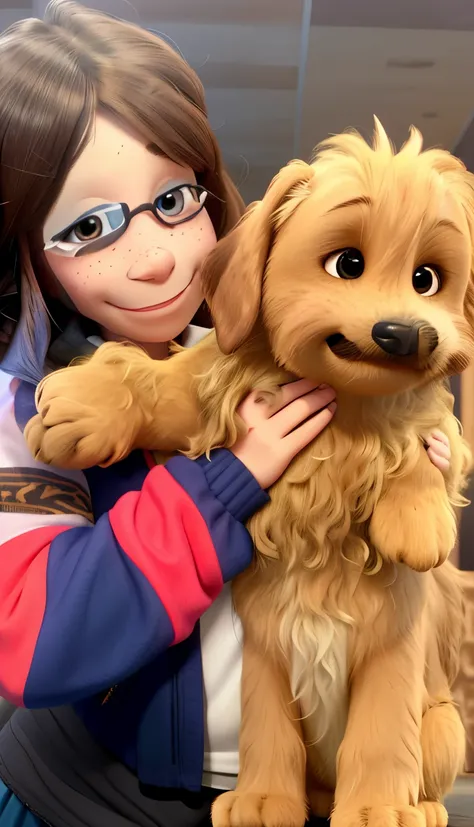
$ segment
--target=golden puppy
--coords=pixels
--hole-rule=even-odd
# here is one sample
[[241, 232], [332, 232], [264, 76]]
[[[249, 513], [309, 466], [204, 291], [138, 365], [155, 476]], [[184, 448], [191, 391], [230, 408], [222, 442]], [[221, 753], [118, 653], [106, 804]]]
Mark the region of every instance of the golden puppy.
[[[449, 690], [456, 672], [462, 632], [462, 601], [457, 572], [446, 560], [455, 542], [455, 505], [461, 504], [469, 453], [460, 436], [445, 378], [467, 366], [473, 350], [474, 294], [473, 272], [474, 182], [460, 162], [444, 151], [423, 152], [417, 130], [397, 155], [377, 121], [373, 148], [356, 134], [344, 134], [322, 144], [312, 165], [293, 161], [276, 176], [263, 200], [252, 206], [239, 226], [216, 247], [203, 272], [205, 292], [216, 323], [216, 334], [165, 362], [154, 362], [136, 348], [107, 343], [88, 363], [49, 375], [38, 390], [39, 415], [28, 425], [27, 436], [32, 452], [46, 461], [77, 467], [113, 461], [136, 447], [187, 451], [194, 455], [235, 441], [241, 426], [235, 409], [253, 387], [272, 393], [291, 375], [331, 384], [338, 392], [338, 410], [331, 425], [296, 460], [272, 490], [271, 503], [249, 521], [257, 552], [253, 567], [236, 581], [233, 594], [245, 631], [242, 694], [241, 765], [237, 790], [220, 796], [213, 809], [215, 827], [302, 827], [309, 806], [318, 813], [334, 803], [332, 827], [446, 827], [447, 817], [441, 802], [463, 764], [464, 732]], [[451, 440], [452, 462], [447, 482], [427, 458], [422, 438], [435, 428], [441, 428]]]

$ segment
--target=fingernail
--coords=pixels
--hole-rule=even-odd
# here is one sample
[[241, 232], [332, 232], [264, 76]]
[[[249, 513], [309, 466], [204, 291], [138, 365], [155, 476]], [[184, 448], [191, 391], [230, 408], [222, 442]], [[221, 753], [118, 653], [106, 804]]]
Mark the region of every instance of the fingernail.
[[337, 403], [334, 401], [327, 406], [327, 407], [331, 412], [335, 412], [335, 411], [337, 408]]
[[329, 388], [329, 385], [327, 384], [321, 384], [317, 386], [318, 389], [323, 390]]

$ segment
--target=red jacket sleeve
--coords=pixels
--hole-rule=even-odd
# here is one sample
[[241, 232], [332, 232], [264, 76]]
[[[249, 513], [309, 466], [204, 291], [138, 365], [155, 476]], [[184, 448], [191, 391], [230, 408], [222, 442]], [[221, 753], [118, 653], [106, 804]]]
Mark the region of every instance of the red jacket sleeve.
[[166, 648], [189, 635], [198, 619], [218, 595], [224, 582], [247, 567], [252, 557], [252, 542], [243, 522], [268, 499], [247, 469], [228, 451], [216, 451], [211, 458], [192, 461], [180, 456], [149, 472], [140, 491], [126, 493], [93, 525], [66, 526], [49, 523], [28, 532], [25, 516], [25, 531], [0, 545], [0, 694], [18, 705], [45, 707], [74, 702], [118, 683], [141, 668]]

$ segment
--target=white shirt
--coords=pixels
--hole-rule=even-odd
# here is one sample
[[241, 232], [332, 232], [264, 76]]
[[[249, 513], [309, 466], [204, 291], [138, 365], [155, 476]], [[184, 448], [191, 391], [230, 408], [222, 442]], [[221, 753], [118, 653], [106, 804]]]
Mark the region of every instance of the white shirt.
[[226, 584], [221, 594], [201, 619], [201, 643], [204, 683], [205, 711], [205, 748], [203, 785], [220, 789], [233, 789], [236, 783], [239, 766], [238, 744], [241, 713], [242, 635], [242, 627], [233, 607], [230, 583]]
[[[204, 683], [205, 715], [205, 746], [203, 786], [226, 790], [235, 788], [239, 766], [239, 756], [238, 745], [241, 713], [242, 627], [233, 607], [231, 585], [226, 583], [221, 594], [201, 619], [201, 645]], [[210, 331], [190, 325], [183, 338], [183, 346], [188, 347], [194, 345]]]

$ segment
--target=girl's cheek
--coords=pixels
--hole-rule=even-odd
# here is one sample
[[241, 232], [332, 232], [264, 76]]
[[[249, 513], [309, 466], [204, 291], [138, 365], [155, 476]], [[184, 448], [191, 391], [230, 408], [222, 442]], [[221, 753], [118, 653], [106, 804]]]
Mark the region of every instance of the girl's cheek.
[[[87, 257], [82, 258], [70, 259], [50, 253], [46, 253], [46, 258], [52, 273], [61, 286], [72, 298], [78, 294], [93, 294], [97, 292], [97, 287], [100, 283], [99, 279], [103, 278], [107, 270], [107, 264], [100, 260], [88, 260]], [[108, 266], [112, 269], [112, 263]]]
[[208, 255], [214, 248], [217, 243], [216, 235], [211, 221], [206, 212], [197, 218], [197, 223], [192, 222], [188, 225], [176, 226], [168, 235], [166, 246], [175, 255], [177, 263], [181, 265], [195, 267], [196, 265], [201, 266]]
[[198, 219], [199, 223], [196, 234], [195, 240], [198, 253], [204, 259], [215, 246], [217, 242], [216, 235], [211, 221], [206, 211], [203, 211], [202, 215]]

